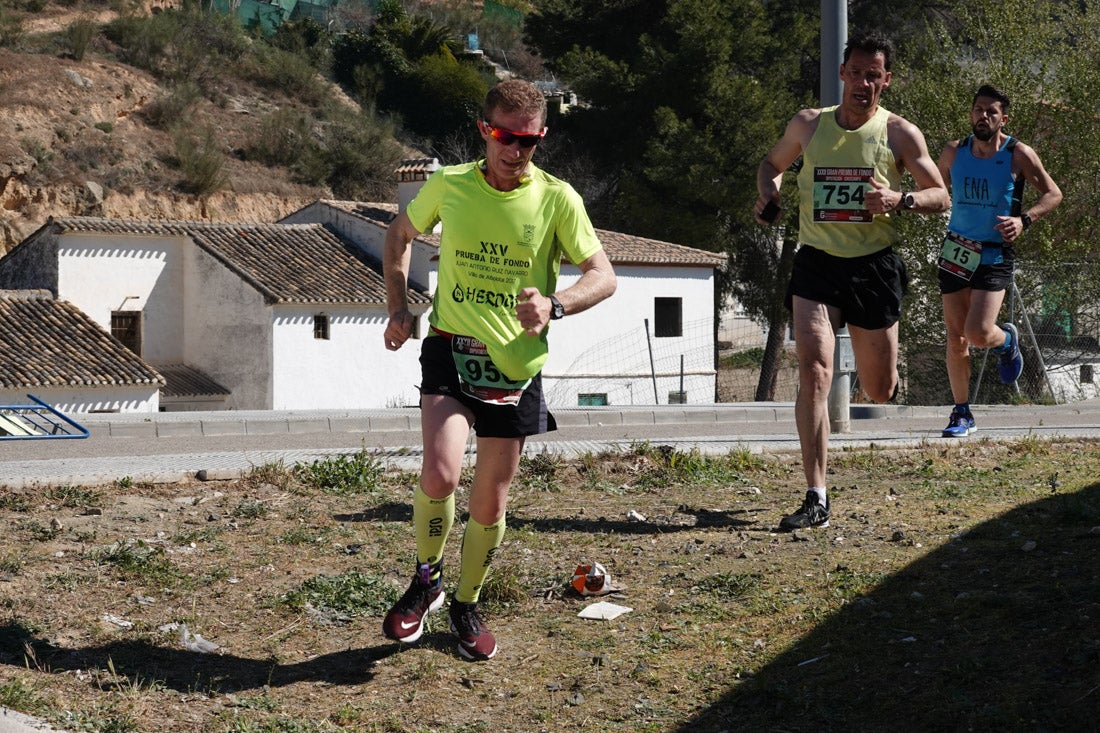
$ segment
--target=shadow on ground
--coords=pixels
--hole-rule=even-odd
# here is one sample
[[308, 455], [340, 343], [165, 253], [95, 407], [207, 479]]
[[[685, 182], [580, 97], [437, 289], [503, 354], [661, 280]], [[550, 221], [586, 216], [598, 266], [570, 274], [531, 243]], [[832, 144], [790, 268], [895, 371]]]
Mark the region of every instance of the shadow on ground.
[[52, 673], [86, 670], [115, 670], [135, 684], [151, 680], [180, 692], [203, 690], [224, 694], [272, 686], [281, 686], [303, 681], [325, 682], [336, 685], [356, 685], [370, 682], [374, 676], [374, 663], [400, 651], [400, 644], [387, 644], [371, 648], [358, 648], [327, 654], [299, 663], [283, 664], [273, 659], [254, 659], [227, 654], [205, 654], [162, 646], [144, 641], [117, 641], [94, 646], [71, 648], [59, 647], [37, 637], [21, 624], [0, 625], [0, 663], [21, 667], [28, 666]]
[[729, 689], [720, 700], [680, 727], [680, 733], [743, 731], [1100, 731], [1100, 482], [1081, 491], [1028, 504], [981, 525], [907, 567], [815, 628], [771, 663]]
[[[758, 523], [755, 517], [758, 511], [754, 509], [724, 510], [711, 510], [704, 508], [682, 506], [677, 509], [675, 523], [670, 519], [652, 518], [648, 521], [637, 521], [607, 517], [527, 517], [522, 508], [513, 509], [508, 515], [508, 526], [513, 529], [522, 528], [531, 531], [554, 533], [570, 532], [633, 535], [669, 534], [676, 532], [690, 532], [702, 527], [720, 528], [724, 527], [741, 529], [755, 527]], [[412, 522], [412, 505], [407, 503], [388, 502], [360, 512], [333, 515], [336, 521], [366, 523], [379, 521], [392, 522]], [[464, 522], [469, 518], [465, 512], [460, 519]]]

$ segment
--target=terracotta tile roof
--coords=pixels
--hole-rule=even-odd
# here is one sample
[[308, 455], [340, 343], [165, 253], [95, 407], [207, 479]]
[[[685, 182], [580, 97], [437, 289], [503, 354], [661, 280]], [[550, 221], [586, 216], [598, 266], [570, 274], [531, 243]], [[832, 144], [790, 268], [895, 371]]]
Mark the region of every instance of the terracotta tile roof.
[[425, 181], [430, 174], [439, 169], [440, 165], [437, 158], [423, 158], [407, 159], [402, 161], [401, 165], [395, 169], [395, 174], [399, 182], [414, 181]]
[[173, 364], [169, 365], [157, 365], [157, 370], [165, 378], [165, 384], [160, 393], [162, 398], [187, 397], [228, 396], [230, 391], [218, 383], [208, 375], [196, 368], [186, 364]]
[[[322, 200], [320, 203], [339, 209], [358, 218], [372, 223], [384, 229], [388, 227], [390, 223], [397, 216], [398, 208], [397, 204], [331, 200]], [[436, 248], [440, 246], [440, 235], [429, 232], [420, 234], [416, 239]]]
[[677, 265], [684, 266], [718, 267], [726, 263], [726, 256], [716, 253], [654, 239], [605, 230], [597, 229], [597, 234], [613, 264]]
[[[386, 299], [381, 264], [321, 224], [220, 223], [200, 222], [117, 220], [92, 217], [68, 217], [54, 220], [60, 231], [105, 234], [130, 234], [187, 237], [263, 294], [268, 303], [384, 304]], [[431, 300], [426, 294], [410, 289], [409, 303], [426, 304]]]
[[[649, 238], [605, 230], [597, 229], [597, 233], [612, 264], [628, 264], [694, 266], [714, 268], [723, 265], [727, 259], [725, 255]], [[341, 210], [382, 227], [387, 227], [397, 213], [397, 206], [392, 204], [333, 200], [323, 200], [322, 203]], [[421, 234], [417, 239], [435, 247], [439, 247], [439, 234]]]
[[43, 291], [0, 291], [0, 387], [9, 388], [63, 387], [72, 386], [163, 385], [164, 381], [160, 374], [127, 349], [97, 324], [68, 302], [55, 300]]

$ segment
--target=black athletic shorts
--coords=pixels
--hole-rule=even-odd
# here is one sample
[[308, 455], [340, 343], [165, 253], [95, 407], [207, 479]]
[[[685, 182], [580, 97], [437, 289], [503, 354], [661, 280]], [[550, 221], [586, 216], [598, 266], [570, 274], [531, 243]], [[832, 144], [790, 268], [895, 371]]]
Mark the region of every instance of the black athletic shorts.
[[544, 399], [541, 373], [533, 378], [516, 405], [500, 405], [485, 403], [464, 393], [460, 388], [458, 375], [451, 349], [451, 338], [434, 333], [423, 339], [420, 358], [422, 373], [421, 394], [445, 395], [455, 398], [474, 414], [474, 431], [480, 437], [513, 438], [539, 434], [556, 430], [556, 421], [548, 409]]
[[908, 293], [908, 277], [905, 262], [889, 247], [868, 255], [851, 258], [838, 257], [802, 243], [795, 257], [791, 279], [786, 296], [786, 305], [790, 310], [794, 296], [836, 307], [841, 311], [842, 325], [849, 324], [866, 329], [881, 329], [891, 326], [900, 319], [902, 298]]
[[1014, 266], [1014, 251], [1012, 247], [1004, 246], [1002, 250], [1003, 262], [987, 265], [982, 264], [977, 267], [969, 281], [962, 278], [941, 268], [938, 268], [938, 279], [941, 294], [949, 294], [968, 288], [975, 290], [996, 292], [1007, 289], [1012, 281]]

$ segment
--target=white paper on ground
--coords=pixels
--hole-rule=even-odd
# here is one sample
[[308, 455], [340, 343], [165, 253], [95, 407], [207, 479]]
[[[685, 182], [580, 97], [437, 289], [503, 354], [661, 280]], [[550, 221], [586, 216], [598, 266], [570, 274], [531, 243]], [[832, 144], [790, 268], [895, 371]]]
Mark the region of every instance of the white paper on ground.
[[600, 601], [587, 606], [578, 613], [579, 618], [594, 619], [611, 620], [634, 609], [627, 607], [604, 601]]

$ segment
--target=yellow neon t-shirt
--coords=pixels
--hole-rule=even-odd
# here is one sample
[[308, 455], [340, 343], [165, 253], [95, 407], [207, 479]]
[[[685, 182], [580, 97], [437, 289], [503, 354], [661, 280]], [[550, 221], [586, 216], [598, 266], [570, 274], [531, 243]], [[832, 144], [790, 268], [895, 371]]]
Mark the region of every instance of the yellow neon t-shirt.
[[803, 154], [803, 164], [798, 176], [800, 199], [799, 241], [836, 256], [855, 257], [870, 254], [892, 245], [897, 239], [893, 216], [889, 214], [873, 215], [865, 209], [864, 196], [871, 188], [869, 181], [871, 177], [894, 190], [900, 189], [901, 178], [893, 153], [887, 143], [887, 120], [890, 113], [881, 106], [869, 121], [855, 130], [847, 130], [837, 125], [834, 107], [822, 109], [817, 127]]
[[405, 213], [416, 230], [427, 231], [438, 221], [443, 222], [438, 270], [439, 278], [429, 322], [442, 331], [473, 336], [485, 343], [493, 361], [507, 377], [515, 381], [530, 378], [540, 371], [547, 357], [547, 330], [536, 337], [527, 335], [515, 315], [518, 294], [524, 287], [535, 287], [545, 295], [555, 292], [562, 256], [575, 264], [588, 259], [602, 248], [579, 195], [570, 185], [530, 165], [529, 174], [517, 189], [502, 193], [487, 184], [477, 162], [441, 168], [430, 176]]

